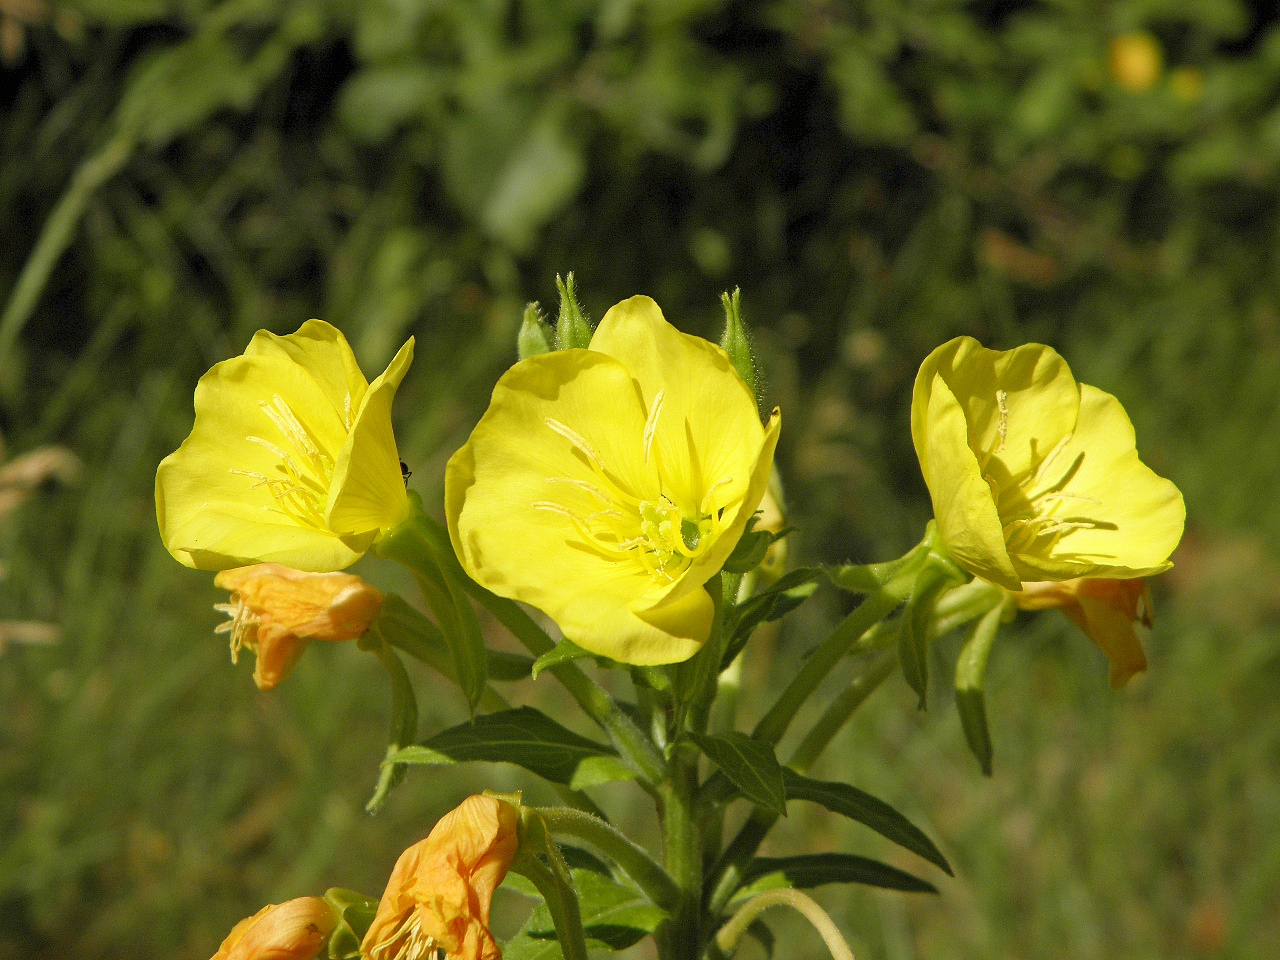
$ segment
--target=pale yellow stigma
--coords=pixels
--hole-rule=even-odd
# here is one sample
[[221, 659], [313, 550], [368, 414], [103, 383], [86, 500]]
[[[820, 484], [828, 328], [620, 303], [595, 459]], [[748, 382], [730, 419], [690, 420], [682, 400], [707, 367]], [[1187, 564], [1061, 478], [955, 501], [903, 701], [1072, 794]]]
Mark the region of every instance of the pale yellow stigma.
[[214, 634], [230, 633], [230, 648], [232, 664], [238, 663], [239, 651], [247, 646], [251, 651], [256, 651], [256, 633], [260, 618], [250, 607], [242, 602], [237, 595], [233, 594], [231, 603], [215, 604], [214, 609], [227, 615], [232, 619], [215, 627]]

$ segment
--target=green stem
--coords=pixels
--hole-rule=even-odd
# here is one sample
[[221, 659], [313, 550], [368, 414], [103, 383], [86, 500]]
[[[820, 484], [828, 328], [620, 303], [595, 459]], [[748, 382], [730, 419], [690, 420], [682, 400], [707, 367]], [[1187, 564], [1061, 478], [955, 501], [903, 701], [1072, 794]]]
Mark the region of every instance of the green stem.
[[773, 706], [755, 727], [752, 737], [775, 746], [803, 704], [810, 697], [830, 671], [850, 650], [866, 632], [901, 604], [909, 594], [914, 577], [914, 573], [889, 582], [871, 594], [820, 644], [810, 654], [801, 669]]
[[671, 749], [670, 780], [660, 786], [666, 867], [678, 887], [678, 899], [669, 919], [659, 931], [659, 951], [663, 960], [694, 960], [701, 954], [702, 838], [697, 807], [697, 754], [678, 742]]
[[534, 808], [545, 822], [550, 833], [574, 836], [599, 850], [613, 860], [640, 888], [652, 902], [668, 911], [676, 911], [680, 898], [680, 891], [672, 877], [643, 849], [602, 819], [573, 809], [552, 807]]
[[788, 765], [799, 772], [805, 772], [824, 750], [853, 714], [871, 694], [897, 668], [898, 660], [895, 652], [887, 652], [882, 654], [830, 704], [796, 749]]
[[747, 927], [765, 910], [777, 906], [788, 906], [800, 912], [815, 928], [823, 939], [834, 960], [854, 960], [854, 956], [845, 939], [827, 913], [811, 898], [797, 890], [784, 889], [768, 891], [749, 900], [718, 933], [715, 939], [715, 946], [726, 956], [732, 956]]
[[520, 854], [513, 863], [511, 869], [529, 879], [542, 895], [552, 917], [556, 932], [565, 960], [588, 960], [585, 939], [576, 891], [567, 879], [545, 866], [532, 855]]

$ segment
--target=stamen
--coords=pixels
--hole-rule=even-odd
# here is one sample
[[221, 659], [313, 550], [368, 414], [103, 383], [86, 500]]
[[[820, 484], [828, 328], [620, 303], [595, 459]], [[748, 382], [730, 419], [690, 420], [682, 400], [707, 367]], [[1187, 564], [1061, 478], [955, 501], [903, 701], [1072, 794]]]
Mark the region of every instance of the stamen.
[[605, 503], [613, 503], [599, 488], [587, 481], [573, 478], [563, 477], [548, 477], [545, 482], [552, 483], [562, 483], [571, 485], [583, 490], [595, 496]]
[[644, 457], [645, 463], [649, 462], [651, 449], [664, 400], [664, 391], [659, 391], [654, 398], [646, 423], [643, 437]]
[[992, 453], [999, 453], [1004, 446], [1007, 438], [1009, 412], [1007, 404], [1007, 392], [1003, 390], [996, 390], [996, 397], [999, 414], [999, 420], [997, 429], [999, 440]]
[[546, 426], [567, 440], [593, 464], [603, 470], [604, 466], [600, 458], [592, 446], [583, 437], [561, 422], [552, 418], [545, 418], [544, 422]]

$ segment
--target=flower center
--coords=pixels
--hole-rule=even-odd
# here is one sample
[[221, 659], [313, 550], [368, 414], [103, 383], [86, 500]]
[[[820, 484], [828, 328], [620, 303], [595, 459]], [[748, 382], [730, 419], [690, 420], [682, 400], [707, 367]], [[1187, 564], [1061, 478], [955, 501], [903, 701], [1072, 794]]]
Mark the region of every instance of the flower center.
[[664, 397], [659, 391], [651, 406], [642, 437], [645, 461], [654, 463], [659, 481], [659, 493], [635, 491], [607, 467], [591, 444], [573, 429], [549, 417], [545, 425], [565, 439], [585, 458], [593, 473], [595, 482], [563, 477], [546, 479], [549, 484], [568, 485], [589, 494], [600, 508], [586, 513], [569, 509], [556, 499], [532, 503], [535, 509], [561, 514], [570, 520], [581, 538], [581, 544], [606, 560], [621, 562], [638, 562], [660, 586], [674, 581], [711, 547], [721, 533], [723, 512], [742, 497], [728, 492], [733, 478], [724, 477], [704, 491], [697, 509], [685, 510], [667, 491], [674, 488], [654, 440]]
[[248, 477], [255, 481], [250, 488], [266, 487], [281, 510], [302, 525], [325, 529], [324, 511], [335, 464], [333, 458], [324, 450], [282, 397], [274, 395], [271, 401], [262, 401], [259, 405], [265, 415], [278, 430], [283, 445], [255, 435], [245, 437], [249, 441], [263, 447], [276, 456], [277, 462], [274, 475], [232, 468], [231, 473]]
[[1085, 452], [1081, 452], [1068, 462], [1061, 457], [1073, 438], [1073, 433], [1064, 437], [1037, 461], [1033, 442], [1033, 465], [1015, 475], [1002, 470], [1003, 478], [990, 470], [991, 462], [1004, 448], [1008, 437], [1009, 397], [1004, 390], [996, 390], [998, 417], [996, 444], [982, 458], [981, 467], [983, 478], [991, 489], [1001, 521], [1009, 555], [1042, 554], [1055, 546], [1062, 537], [1075, 530], [1099, 528], [1100, 522], [1072, 513], [1072, 506], [1098, 504], [1098, 499], [1065, 492], [1083, 464]]
[[413, 909], [404, 915], [385, 939], [371, 948], [370, 955], [374, 960], [424, 960], [428, 958], [445, 957], [445, 952], [430, 935], [423, 931], [418, 909]]

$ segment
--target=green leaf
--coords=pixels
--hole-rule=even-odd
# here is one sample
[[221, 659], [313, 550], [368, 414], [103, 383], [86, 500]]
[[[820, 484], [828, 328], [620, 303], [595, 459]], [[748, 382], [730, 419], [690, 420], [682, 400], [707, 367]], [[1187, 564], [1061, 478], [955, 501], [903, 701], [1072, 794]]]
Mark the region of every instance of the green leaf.
[[919, 697], [918, 709], [925, 709], [928, 683], [928, 660], [935, 602], [940, 594], [950, 583], [950, 573], [942, 567], [931, 564], [920, 570], [913, 585], [902, 620], [902, 625], [899, 637], [899, 655], [904, 678]]
[[488, 650], [487, 655], [489, 677], [497, 681], [508, 682], [522, 680], [531, 676], [533, 666], [535, 662], [534, 658], [519, 654], [502, 651]]
[[573, 790], [583, 790], [606, 783], [635, 778], [635, 773], [618, 756], [595, 756], [583, 759], [579, 764], [569, 784]]
[[[578, 896], [584, 930], [589, 940], [598, 942], [588, 945], [617, 951], [631, 946], [650, 933], [667, 917], [666, 912], [645, 900], [636, 889], [616, 882], [594, 871], [574, 869], [571, 874]], [[531, 914], [522, 932], [533, 938], [555, 937], [554, 923], [545, 904], [540, 904]]]
[[559, 664], [579, 659], [595, 656], [566, 638], [560, 641], [550, 650], [538, 657], [531, 666], [532, 679], [536, 679], [542, 671]]
[[786, 816], [786, 791], [782, 771], [772, 747], [741, 732], [736, 731], [720, 736], [708, 736], [690, 732], [689, 736], [742, 794], [754, 803], [780, 815]]
[[339, 913], [339, 920], [328, 942], [328, 960], [357, 960], [360, 956], [360, 945], [376, 913], [378, 901], [357, 892], [340, 888], [331, 888], [325, 892], [324, 897]]
[[434, 765], [476, 761], [515, 763], [552, 782], [568, 785], [573, 781], [584, 761], [594, 758], [617, 756], [611, 748], [573, 733], [533, 707], [522, 707], [479, 716], [472, 722], [459, 724], [416, 745], [407, 747], [388, 757], [389, 763]]
[[986, 715], [984, 686], [986, 669], [990, 651], [996, 637], [1003, 612], [1003, 605], [998, 605], [987, 612], [974, 625], [957, 661], [955, 680], [956, 705], [966, 740], [985, 775], [992, 776], [993, 752]]
[[817, 568], [798, 568], [787, 573], [766, 589], [749, 597], [734, 608], [729, 626], [731, 640], [726, 647], [721, 667], [730, 664], [744, 646], [751, 634], [761, 623], [778, 619], [797, 607], [812, 595], [816, 590], [823, 571]]
[[882, 862], [854, 855], [837, 853], [825, 853], [776, 858], [755, 858], [746, 872], [747, 884], [735, 894], [735, 899], [750, 897], [768, 890], [787, 887], [806, 889], [830, 883], [853, 883], [908, 892], [937, 893], [936, 888], [928, 882]]
[[947, 860], [929, 837], [887, 803], [848, 784], [822, 781], [806, 777], [790, 769], [783, 769], [786, 793], [789, 800], [806, 800], [820, 804], [830, 810], [861, 823], [895, 843], [933, 863], [949, 875], [954, 875]]

